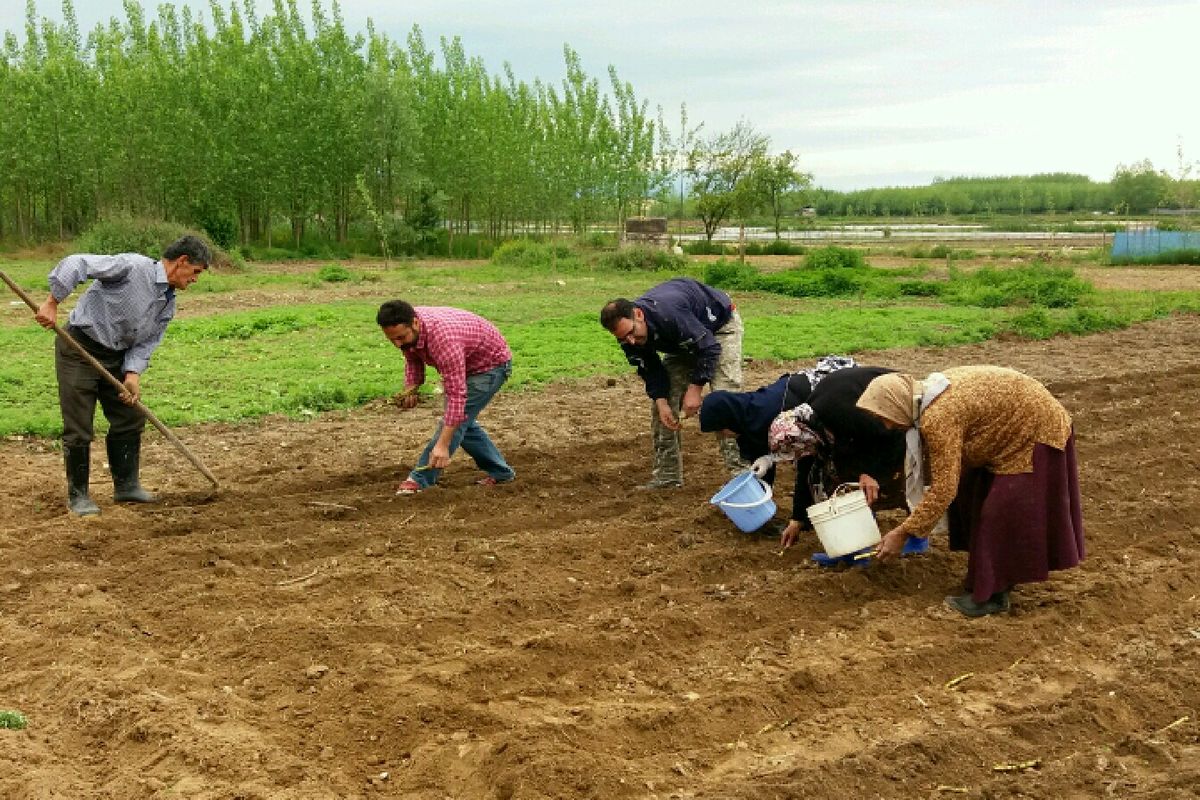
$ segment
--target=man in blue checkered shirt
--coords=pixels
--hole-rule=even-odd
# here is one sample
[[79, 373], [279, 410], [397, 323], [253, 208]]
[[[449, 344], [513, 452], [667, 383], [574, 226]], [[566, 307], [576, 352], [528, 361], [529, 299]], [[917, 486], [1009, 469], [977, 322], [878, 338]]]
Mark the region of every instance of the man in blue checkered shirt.
[[74, 348], [56, 339], [55, 362], [64, 432], [63, 446], [67, 477], [69, 510], [82, 516], [100, 513], [89, 493], [90, 448], [97, 399], [109, 423], [106, 445], [116, 502], [152, 503], [157, 499], [139, 485], [140, 443], [146, 419], [136, 406], [140, 396], [140, 379], [176, 311], [175, 292], [191, 285], [212, 260], [209, 248], [201, 239], [188, 234], [168, 246], [159, 261], [134, 253], [111, 255], [74, 254], [62, 260], [49, 274], [50, 295], [34, 316], [47, 329], [57, 323], [57, 308], [82, 282], [92, 281], [69, 316], [66, 332], [123, 383], [125, 390], [119, 393]]

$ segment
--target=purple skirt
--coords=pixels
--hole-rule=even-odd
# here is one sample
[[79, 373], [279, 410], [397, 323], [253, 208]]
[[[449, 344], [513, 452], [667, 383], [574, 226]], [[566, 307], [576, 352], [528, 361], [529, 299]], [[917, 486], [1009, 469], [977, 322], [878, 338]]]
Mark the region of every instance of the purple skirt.
[[1007, 590], [1018, 584], [1047, 580], [1050, 571], [1072, 568], [1084, 559], [1085, 550], [1074, 436], [1073, 431], [1062, 451], [1040, 443], [1033, 448], [1033, 472], [1001, 476], [982, 468], [965, 471], [961, 477], [957, 495], [948, 512], [951, 550], [967, 550], [969, 554], [965, 588], [976, 602], [984, 602], [997, 592]]

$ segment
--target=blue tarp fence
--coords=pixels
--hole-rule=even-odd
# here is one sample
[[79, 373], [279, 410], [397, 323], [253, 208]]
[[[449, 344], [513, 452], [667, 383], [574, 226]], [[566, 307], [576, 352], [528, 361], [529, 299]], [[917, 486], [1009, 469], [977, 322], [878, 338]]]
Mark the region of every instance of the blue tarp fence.
[[1110, 257], [1130, 257], [1151, 256], [1163, 252], [1181, 250], [1200, 250], [1200, 232], [1162, 231], [1150, 229], [1144, 230], [1115, 232]]

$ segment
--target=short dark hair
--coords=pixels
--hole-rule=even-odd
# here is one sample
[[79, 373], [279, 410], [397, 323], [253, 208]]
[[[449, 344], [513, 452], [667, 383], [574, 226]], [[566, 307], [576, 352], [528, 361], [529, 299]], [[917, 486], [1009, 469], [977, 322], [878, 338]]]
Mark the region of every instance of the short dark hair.
[[411, 326], [416, 317], [415, 308], [406, 301], [396, 299], [388, 301], [382, 304], [377, 313], [376, 320], [378, 325], [382, 327], [391, 327], [397, 325], [404, 325]]
[[189, 234], [181, 237], [165, 248], [162, 255], [163, 260], [172, 261], [186, 255], [192, 264], [200, 264], [207, 268], [211, 262], [212, 258], [210, 248], [204, 240], [194, 235]]
[[618, 298], [607, 303], [600, 312], [600, 322], [605, 329], [611, 332], [615, 329], [616, 324], [622, 319], [633, 319], [635, 306], [630, 300], [623, 298]]

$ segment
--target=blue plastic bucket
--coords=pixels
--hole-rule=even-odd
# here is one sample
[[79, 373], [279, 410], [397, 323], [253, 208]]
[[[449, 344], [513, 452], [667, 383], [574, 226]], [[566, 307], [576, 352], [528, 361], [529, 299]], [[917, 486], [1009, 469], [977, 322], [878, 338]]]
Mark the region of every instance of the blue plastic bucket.
[[749, 470], [734, 477], [710, 499], [710, 503], [721, 509], [738, 528], [744, 532], [752, 532], [761, 527], [775, 515], [776, 505], [773, 500], [771, 487], [759, 479]]

